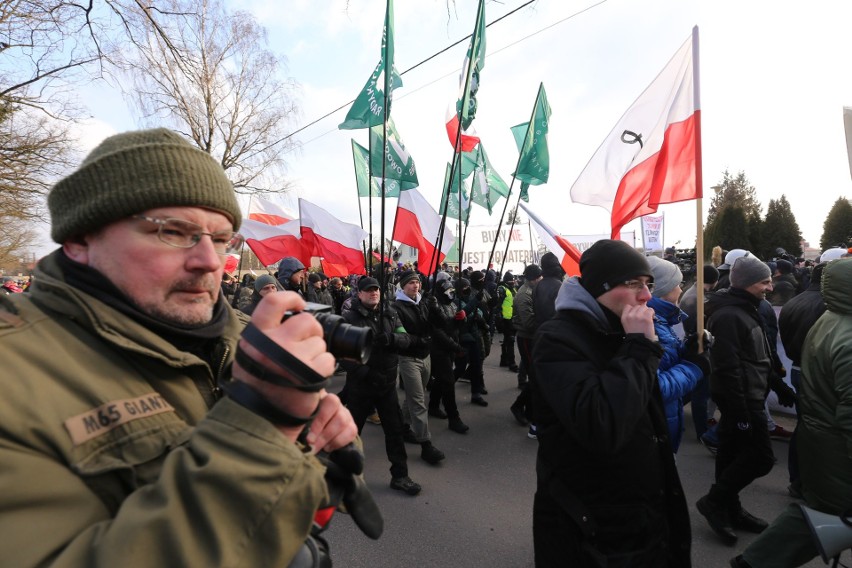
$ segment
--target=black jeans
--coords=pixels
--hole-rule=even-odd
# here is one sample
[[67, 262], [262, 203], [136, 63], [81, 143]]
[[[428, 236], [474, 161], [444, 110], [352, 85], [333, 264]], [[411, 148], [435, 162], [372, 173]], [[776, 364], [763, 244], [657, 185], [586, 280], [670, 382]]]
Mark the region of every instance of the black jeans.
[[363, 429], [366, 419], [375, 409], [378, 413], [385, 438], [386, 453], [391, 464], [390, 471], [392, 478], [408, 476], [407, 457], [403, 437], [403, 421], [396, 390], [396, 381], [383, 385], [375, 385], [370, 383], [370, 377], [365, 377], [361, 379], [353, 379], [348, 384], [348, 403], [347, 407], [352, 415], [359, 432]]
[[460, 343], [465, 350], [465, 357], [456, 359], [455, 364], [455, 379], [465, 376], [470, 380], [472, 398], [480, 395], [484, 385], [483, 356], [481, 338], [475, 337], [472, 339], [462, 339]]
[[767, 422], [762, 405], [753, 404], [748, 411], [749, 428], [745, 431], [740, 430], [727, 402], [723, 400], [717, 402], [721, 415], [718, 427], [719, 443], [715, 466], [715, 482], [710, 492], [710, 498], [720, 504], [725, 504], [731, 507], [739, 507], [739, 492], [756, 479], [769, 473], [774, 465], [774, 456], [767, 426]]
[[521, 367], [526, 369], [528, 380], [523, 386], [519, 395], [516, 399], [512, 406], [522, 408], [528, 421], [535, 423], [534, 416], [534, 405], [532, 395], [533, 390], [532, 385], [535, 378], [534, 367], [532, 363], [532, 347], [533, 343], [531, 338], [518, 337], [517, 339], [521, 362]]
[[432, 351], [432, 375], [435, 380], [430, 391], [429, 406], [430, 410], [438, 410], [443, 401], [445, 413], [450, 418], [458, 418], [459, 414], [455, 394], [455, 383], [456, 381], [453, 370], [453, 357], [444, 352]]
[[503, 319], [502, 324], [503, 342], [501, 348], [500, 366], [511, 366], [516, 364], [515, 353], [515, 344], [516, 332], [511, 319]]

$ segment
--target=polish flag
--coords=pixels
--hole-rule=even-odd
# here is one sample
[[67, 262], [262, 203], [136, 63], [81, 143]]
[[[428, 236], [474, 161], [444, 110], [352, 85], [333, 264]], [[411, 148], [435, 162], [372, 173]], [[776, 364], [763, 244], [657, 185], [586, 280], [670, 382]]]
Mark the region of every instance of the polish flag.
[[253, 196], [250, 203], [248, 219], [271, 225], [281, 225], [295, 219], [294, 215], [282, 207], [258, 196]]
[[304, 252], [301, 242], [299, 221], [294, 219], [284, 224], [276, 226], [250, 219], [245, 219], [240, 228], [240, 232], [246, 239], [246, 243], [262, 263], [267, 266], [275, 264], [285, 257], [294, 256], [307, 266], [310, 266], [310, 254]]
[[[447, 106], [446, 123], [446, 129], [451, 145], [455, 145], [458, 136], [459, 126], [459, 118], [455, 109], [455, 105], [452, 103]], [[463, 130], [459, 142], [462, 152], [472, 152], [481, 139], [472, 124], [467, 130]]]
[[427, 275], [431, 275], [443, 260], [455, 241], [454, 237], [445, 224], [440, 254], [434, 255], [440, 226], [441, 217], [416, 188], [400, 192], [396, 215], [393, 239], [418, 250], [418, 268]]
[[303, 199], [299, 199], [299, 208], [303, 246], [310, 255], [320, 257], [324, 274], [331, 277], [338, 276], [347, 276], [351, 274], [366, 274], [362, 244], [368, 235], [361, 227], [341, 221], [323, 209]]
[[226, 255], [225, 260], [224, 267], [224, 271], [229, 274], [236, 270], [239, 264], [240, 258], [240, 254], [230, 254]]
[[611, 212], [612, 239], [617, 239], [621, 228], [631, 220], [657, 211], [659, 204], [678, 202], [702, 197], [699, 88], [698, 75], [698, 28], [694, 27], [692, 36], [684, 43], [662, 71], [625, 113], [598, 149], [571, 188], [570, 194], [574, 202], [603, 207]]
[[581, 253], [572, 243], [560, 235], [546, 223], [536, 214], [531, 211], [526, 204], [522, 202], [518, 204], [527, 214], [530, 220], [546, 248], [558, 258], [563, 269], [568, 276], [580, 276], [579, 264]]

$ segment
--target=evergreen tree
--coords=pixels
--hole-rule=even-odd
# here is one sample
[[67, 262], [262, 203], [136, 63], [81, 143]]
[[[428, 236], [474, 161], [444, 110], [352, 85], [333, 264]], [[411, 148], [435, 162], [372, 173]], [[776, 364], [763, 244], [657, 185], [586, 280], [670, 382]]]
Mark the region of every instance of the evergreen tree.
[[823, 232], [820, 242], [820, 246], [821, 250], [837, 246], [843, 243], [849, 246], [852, 235], [852, 205], [848, 199], [840, 197], [834, 204], [828, 214], [823, 226]]
[[705, 227], [705, 257], [709, 258], [713, 246], [719, 245], [725, 250], [730, 250], [736, 248], [751, 250], [752, 244], [750, 237], [751, 228], [743, 208], [734, 206], [729, 206], [721, 209], [719, 214]]
[[770, 199], [765, 220], [762, 224], [760, 246], [756, 252], [760, 258], [769, 259], [777, 256], [775, 252], [777, 248], [784, 248], [789, 254], [799, 257], [802, 253], [801, 242], [802, 238], [801, 233], [786, 196], [782, 195], [778, 200]]
[[[749, 248], [757, 245], [762, 231], [761, 206], [756, 197], [756, 191], [743, 172], [739, 172], [735, 178], [726, 170], [720, 183], [712, 188], [714, 192], [709, 211], [704, 233], [704, 254], [707, 259], [713, 247], [718, 245], [727, 250], [734, 248]], [[726, 213], [730, 209], [734, 211]]]
[[733, 178], [727, 170], [723, 174], [723, 179], [720, 184], [712, 187], [714, 194], [710, 204], [707, 222], [708, 226], [724, 208], [730, 206], [736, 206], [743, 209], [747, 219], [760, 218], [761, 205], [756, 196], [756, 190], [750, 183], [742, 170]]

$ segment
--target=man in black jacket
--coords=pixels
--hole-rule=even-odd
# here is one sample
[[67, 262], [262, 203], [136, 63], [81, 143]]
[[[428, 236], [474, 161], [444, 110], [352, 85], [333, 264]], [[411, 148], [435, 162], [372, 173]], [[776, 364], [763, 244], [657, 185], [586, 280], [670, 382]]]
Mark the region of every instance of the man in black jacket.
[[622, 241], [600, 240], [583, 253], [580, 262], [581, 276], [566, 280], [556, 297], [556, 314], [541, 326], [535, 337], [533, 350], [538, 434], [537, 486], [532, 513], [536, 568], [555, 566], [646, 566], [679, 568], [691, 566], [689, 513], [675, 465], [656, 373], [663, 351], [655, 335], [652, 310], [645, 305], [651, 297], [652, 275], [648, 262], [640, 253]]
[[[786, 303], [782, 309], [778, 321], [780, 337], [786, 354], [792, 364], [790, 375], [792, 386], [798, 391], [801, 378], [801, 365], [803, 349], [806, 337], [809, 331], [826, 309], [823, 297], [820, 289], [822, 274], [826, 264], [821, 263], [814, 268], [810, 285], [806, 290]], [[790, 443], [788, 454], [788, 469], [790, 484], [788, 491], [792, 496], [801, 498], [801, 485], [798, 468], [798, 445], [795, 431]], [[795, 406], [797, 418], [798, 418], [798, 405]]]
[[774, 460], [764, 407], [769, 385], [778, 393], [780, 403], [791, 407], [796, 397], [774, 370], [772, 351], [759, 308], [766, 295], [773, 290], [769, 267], [750, 254], [737, 259], [731, 268], [729, 289], [720, 291], [709, 297], [707, 305], [707, 325], [716, 340], [712, 354], [713, 372], [710, 379], [711, 396], [717, 404], [721, 414], [718, 428], [719, 446], [716, 458], [715, 481], [709, 492], [697, 502], [697, 508], [724, 542], [731, 545], [737, 541], [736, 529], [759, 533], [768, 526], [767, 522], [748, 513], [740, 504], [739, 493], [754, 480], [767, 474], [773, 466]]
[[431, 344], [431, 330], [428, 308], [420, 293], [421, 282], [418, 274], [412, 270], [403, 271], [399, 280], [399, 287], [394, 304], [410, 341], [409, 349], [401, 352], [399, 358], [399, 371], [405, 390], [404, 422], [410, 426], [415, 441], [421, 445], [421, 458], [429, 464], [436, 465], [445, 458], [444, 454], [432, 444], [428, 423], [428, 412], [425, 395], [431, 372], [430, 348]]
[[558, 293], [562, 285], [565, 271], [560, 264], [558, 259], [554, 253], [548, 252], [543, 255], [541, 259], [542, 280], [538, 283], [533, 292], [533, 309], [535, 316], [537, 326], [541, 326], [546, 321], [552, 317], [555, 312], [555, 301]]
[[403, 422], [396, 391], [396, 382], [398, 371], [398, 351], [408, 349], [410, 345], [410, 339], [403, 328], [397, 313], [391, 305], [386, 305], [380, 310], [381, 295], [378, 281], [370, 277], [362, 277], [358, 282], [358, 295], [353, 301], [351, 310], [345, 311], [343, 317], [351, 325], [370, 328], [373, 333], [372, 351], [366, 364], [350, 366], [347, 373], [347, 406], [360, 433], [367, 418], [375, 409], [379, 416], [385, 437], [386, 452], [391, 465], [391, 488], [402, 491], [409, 495], [417, 495], [421, 489], [420, 485], [412, 481], [408, 475], [407, 458], [403, 437]]

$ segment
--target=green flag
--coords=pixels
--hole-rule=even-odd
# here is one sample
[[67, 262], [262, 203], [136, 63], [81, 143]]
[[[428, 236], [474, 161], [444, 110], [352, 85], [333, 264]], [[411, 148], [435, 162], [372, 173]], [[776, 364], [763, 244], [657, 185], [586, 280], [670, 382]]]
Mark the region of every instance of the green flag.
[[480, 73], [484, 67], [486, 44], [484, 0], [479, 0], [476, 23], [467, 52], [460, 79], [460, 97], [456, 104], [456, 112], [458, 117], [460, 112], [460, 122], [463, 130], [468, 129], [474, 119], [477, 108], [476, 96], [479, 87]]
[[[381, 57], [379, 62], [360, 93], [350, 108], [344, 121], [339, 125], [338, 129], [359, 129], [371, 127], [384, 122], [385, 116], [390, 114], [390, 106], [393, 90], [402, 86], [402, 81], [394, 66], [393, 0], [388, 0], [387, 5], [385, 22], [383, 31]], [[386, 113], [384, 108], [385, 100], [385, 93], [387, 93], [388, 108]]]
[[[459, 181], [458, 172], [455, 173], [451, 185], [450, 180], [451, 165], [449, 162], [446, 168], [444, 186], [439, 214], [443, 215], [444, 211], [444, 204], [447, 203], [447, 217], [454, 219], [463, 219], [466, 223], [469, 217], [471, 204], [466, 182], [462, 180], [461, 189], [461, 210], [459, 200]], [[450, 194], [448, 200], [448, 189]]]
[[547, 182], [549, 175], [549, 153], [547, 143], [548, 127], [551, 110], [547, 101], [546, 94], [542, 83], [539, 89], [532, 120], [531, 122], [520, 124], [511, 128], [514, 137], [520, 154], [517, 170], [514, 175], [522, 183], [521, 190], [521, 198], [523, 199], [526, 192], [524, 185], [539, 185]]
[[[368, 164], [369, 154], [368, 150], [352, 140], [352, 146], [358, 192], [358, 197], [366, 197], [370, 194], [375, 197], [381, 196], [381, 176], [373, 176], [368, 185], [369, 172], [369, 168]], [[385, 197], [399, 197], [400, 185], [397, 180], [389, 179], [385, 179]]]
[[386, 159], [385, 172], [385, 178], [399, 181], [401, 190], [407, 190], [419, 186], [415, 165], [412, 157], [407, 150], [395, 126], [393, 120], [389, 117], [386, 128], [387, 142], [384, 146], [386, 151], [382, 151], [383, 146], [382, 141], [383, 127], [381, 123], [370, 128], [372, 175], [381, 179], [382, 173], [382, 160]]
[[[490, 216], [494, 206], [499, 198], [508, 196], [509, 192], [508, 186], [491, 165], [483, 146], [481, 142], [472, 153], [462, 153], [463, 164], [469, 158], [466, 154], [473, 154], [473, 180], [471, 194], [472, 202], [487, 209]], [[464, 176], [465, 169], [463, 165], [462, 171]]]

